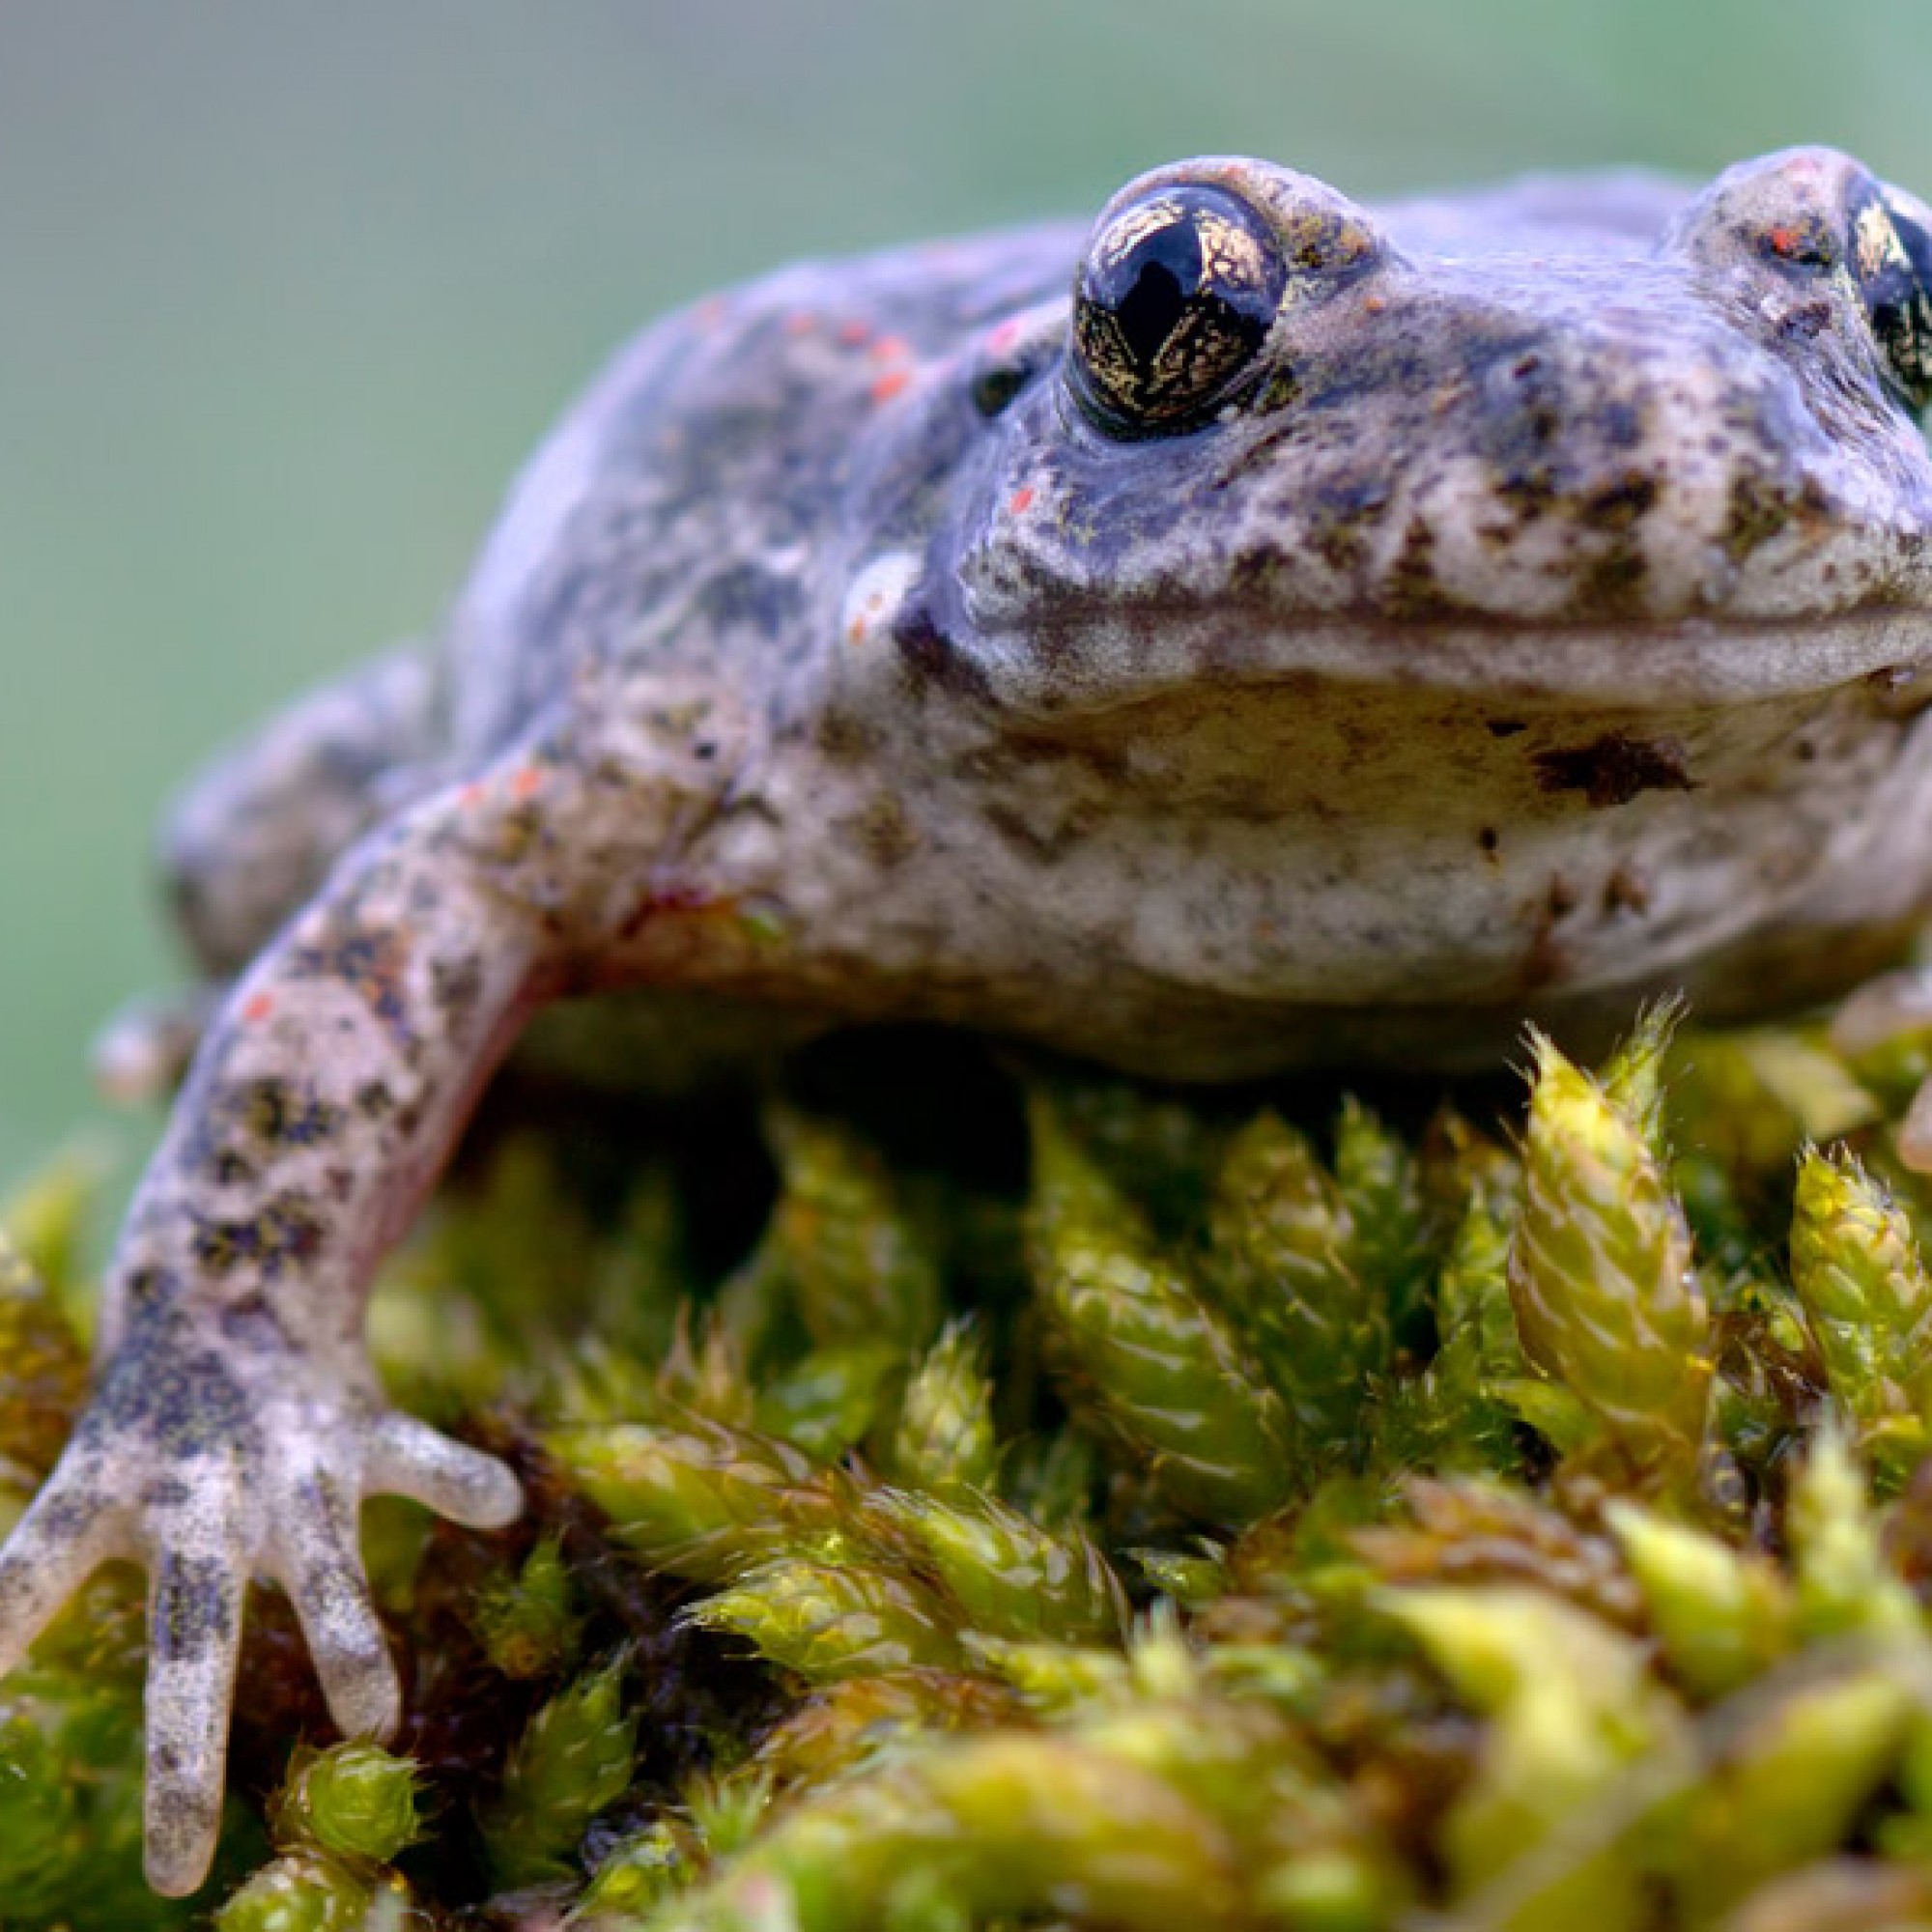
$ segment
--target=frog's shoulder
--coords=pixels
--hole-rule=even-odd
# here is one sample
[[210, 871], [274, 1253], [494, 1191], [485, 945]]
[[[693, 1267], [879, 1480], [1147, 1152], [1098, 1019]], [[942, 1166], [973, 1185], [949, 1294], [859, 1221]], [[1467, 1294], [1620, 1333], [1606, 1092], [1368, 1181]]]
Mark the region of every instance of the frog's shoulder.
[[1397, 248], [1410, 254], [1461, 257], [1529, 253], [1634, 257], [1648, 254], [1669, 224], [1694, 197], [1695, 185], [1656, 170], [1622, 168], [1578, 175], [1530, 174], [1504, 184], [1468, 191], [1410, 197], [1381, 204], [1375, 211]]

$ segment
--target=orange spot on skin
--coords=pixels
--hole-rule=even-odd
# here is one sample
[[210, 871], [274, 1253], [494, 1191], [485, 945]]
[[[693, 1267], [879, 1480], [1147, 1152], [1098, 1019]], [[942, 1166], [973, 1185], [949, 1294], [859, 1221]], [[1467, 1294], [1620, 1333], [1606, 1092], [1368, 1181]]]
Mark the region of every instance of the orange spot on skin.
[[911, 379], [910, 372], [902, 367], [888, 371], [877, 378], [871, 385], [870, 393], [874, 402], [884, 402], [896, 395], [907, 386]]
[[1378, 295], [1372, 295], [1365, 298], [1363, 303], [1364, 311], [1372, 315], [1378, 315], [1387, 308], [1387, 298]]
[[545, 783], [545, 775], [541, 767], [526, 766], [519, 769], [512, 778], [510, 786], [513, 796], [519, 800], [526, 800], [533, 796]]
[[274, 998], [267, 992], [257, 992], [248, 997], [241, 1007], [241, 1014], [243, 1020], [252, 1023], [257, 1023], [268, 1018], [274, 1009]]
[[892, 361], [906, 358], [910, 354], [910, 345], [902, 336], [887, 335], [874, 342], [868, 352], [872, 358], [883, 361]]
[[866, 618], [858, 617], [849, 624], [846, 633], [848, 642], [856, 645], [862, 643], [866, 639], [867, 628]]
[[1010, 514], [1016, 516], [1024, 514], [1035, 500], [1036, 493], [1032, 486], [1022, 486], [1011, 494], [1009, 499], [1008, 507]]
[[839, 327], [838, 338], [842, 343], [853, 346], [864, 344], [870, 338], [871, 330], [869, 325], [856, 318], [844, 322]]

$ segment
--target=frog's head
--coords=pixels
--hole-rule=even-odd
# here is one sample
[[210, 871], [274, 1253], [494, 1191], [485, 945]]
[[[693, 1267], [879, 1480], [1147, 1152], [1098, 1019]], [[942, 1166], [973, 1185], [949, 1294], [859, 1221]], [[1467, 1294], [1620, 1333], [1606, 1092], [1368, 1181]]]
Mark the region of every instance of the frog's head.
[[1733, 167], [1695, 197], [1649, 180], [1531, 184], [1453, 204], [1408, 203], [1373, 214], [1304, 175], [1244, 159], [1198, 159], [1139, 178], [1107, 204], [1086, 242], [1070, 295], [995, 331], [964, 374], [982, 419], [925, 573], [919, 646], [1015, 718], [1070, 721], [1206, 685], [1322, 679], [1520, 692], [1526, 697], [1721, 700], [1820, 687], [1932, 655], [1932, 465], [1918, 416], [1932, 396], [1932, 212], [1841, 154], [1807, 147]]

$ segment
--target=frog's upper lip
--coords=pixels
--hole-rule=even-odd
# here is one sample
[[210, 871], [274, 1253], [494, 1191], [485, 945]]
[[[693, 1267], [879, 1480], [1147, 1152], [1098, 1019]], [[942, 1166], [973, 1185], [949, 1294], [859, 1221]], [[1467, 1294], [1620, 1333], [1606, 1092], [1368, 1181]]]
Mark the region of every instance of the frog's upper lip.
[[1743, 704], [1828, 690], [1874, 676], [1904, 682], [1932, 676], [1932, 609], [1873, 605], [1831, 614], [1758, 618], [1704, 617], [1595, 625], [1520, 622], [1482, 616], [1455, 622], [1342, 615], [1283, 624], [1278, 613], [1244, 624], [1224, 611], [1151, 623], [1138, 614], [1060, 639], [1052, 648], [984, 639], [973, 653], [988, 696], [1005, 711], [1047, 723], [1144, 704], [1164, 696], [1311, 682], [1456, 693], [1549, 708], [1609, 704], [1636, 710]]

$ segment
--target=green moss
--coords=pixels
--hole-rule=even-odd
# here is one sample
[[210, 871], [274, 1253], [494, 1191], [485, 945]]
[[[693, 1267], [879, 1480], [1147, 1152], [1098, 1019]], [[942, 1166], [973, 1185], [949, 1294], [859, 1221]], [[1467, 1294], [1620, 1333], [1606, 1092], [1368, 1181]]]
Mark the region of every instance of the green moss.
[[[935, 1143], [911, 1094], [852, 1108], [791, 1100], [765, 1119], [777, 1192], [741, 1130], [711, 1168], [668, 1142], [581, 1161], [554, 1132], [516, 1128], [469, 1162], [379, 1297], [378, 1352], [400, 1390], [521, 1462], [530, 1520], [492, 1538], [390, 1511], [371, 1519], [380, 1594], [412, 1685], [408, 1755], [286, 1741], [324, 1733], [304, 1656], [278, 1598], [259, 1599], [243, 1665], [222, 1928], [551, 1918], [604, 1932], [1016, 1932], [1019, 1926], [1364, 1932], [1431, 1916], [1468, 1928], [1864, 1927], [1924, 1919], [1932, 1846], [1932, 1290], [1917, 1245], [1932, 1195], [1889, 1153], [1886, 1119], [1909, 1096], [1893, 1066], [1845, 1067], [1810, 1029], [1677, 1037], [1660, 1011], [1593, 1077], [1539, 1040], [1526, 1116], [1412, 1118], [1301, 1090], [1262, 1108], [1050, 1071], [1020, 1075], [1027, 1107]], [[9, 1926], [181, 1926], [191, 1913], [138, 1885], [139, 1603], [112, 1574], [58, 1623], [0, 1698], [0, 1888]], [[48, 1466], [82, 1386], [84, 1175], [68, 1165], [19, 1201], [0, 1276], [0, 1517]]]

